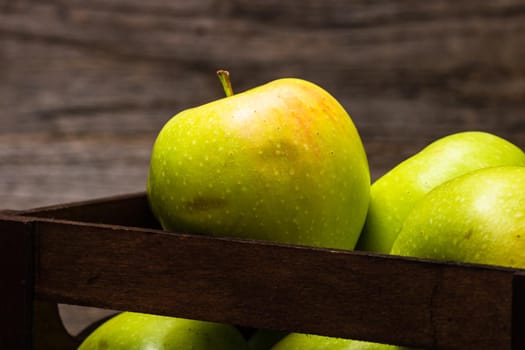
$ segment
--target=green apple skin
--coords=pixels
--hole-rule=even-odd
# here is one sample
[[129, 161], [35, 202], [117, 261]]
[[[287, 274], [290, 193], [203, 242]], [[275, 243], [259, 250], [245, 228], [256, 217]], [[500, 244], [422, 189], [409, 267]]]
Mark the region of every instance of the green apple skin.
[[411, 348], [400, 346], [383, 344], [371, 342], [361, 341], [354, 340], [348, 350], [416, 350], [415, 348]]
[[408, 348], [399, 346], [376, 343], [331, 337], [299, 333], [291, 333], [270, 349], [273, 350], [411, 350]]
[[525, 167], [513, 167], [509, 166], [482, 169], [451, 180], [437, 187], [418, 203], [407, 217], [391, 251], [392, 254], [452, 261], [520, 268], [525, 268]]
[[417, 201], [438, 185], [453, 178], [481, 168], [500, 166], [525, 166], [525, 153], [519, 147], [504, 139], [489, 133], [477, 131], [469, 131], [449, 135], [433, 142], [416, 154], [399, 164], [374, 182], [371, 187], [370, 198], [370, 205], [367, 219], [356, 249], [380, 253], [388, 254], [406, 216], [411, 210]]
[[271, 350], [348, 350], [352, 340], [339, 338], [322, 336], [310, 334], [296, 333], [291, 333], [285, 337], [271, 348]]
[[283, 78], [244, 92], [180, 112], [167, 122], [160, 132], [153, 146], [148, 181], [148, 196], [152, 211], [165, 230], [173, 231], [245, 238], [342, 249], [353, 249], [365, 220], [369, 202], [370, 176], [366, 154], [356, 127], [348, 114], [333, 96], [315, 84], [300, 79]]
[[110, 319], [97, 328], [83, 342], [77, 350], [178, 350], [182, 349], [205, 350], [248, 350], [248, 344], [239, 331], [233, 326], [217, 323], [131, 312], [123, 312]]

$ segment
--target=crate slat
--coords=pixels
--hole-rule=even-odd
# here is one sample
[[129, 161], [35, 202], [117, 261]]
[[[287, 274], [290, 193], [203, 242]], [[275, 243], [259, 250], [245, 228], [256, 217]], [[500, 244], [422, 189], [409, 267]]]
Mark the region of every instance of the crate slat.
[[152, 218], [144, 194], [134, 194], [15, 213], [0, 219], [2, 230], [9, 231], [11, 227], [30, 227], [34, 240], [34, 290], [36, 298], [47, 301], [143, 312], [222, 322], [257, 328], [269, 328], [367, 340], [432, 349], [523, 349], [522, 327], [525, 313], [525, 279], [523, 270], [399, 257], [367, 253], [306, 247], [255, 241], [164, 232], [150, 226]]
[[33, 261], [32, 256], [33, 252], [32, 235], [33, 226], [26, 220], [22, 219], [16, 220], [3, 219], [1, 215], [7, 215], [7, 212], [0, 213], [0, 276], [1, 280], [0, 289], [1, 293], [0, 306], [0, 349], [26, 349], [32, 345], [31, 336], [32, 329], [33, 269]]

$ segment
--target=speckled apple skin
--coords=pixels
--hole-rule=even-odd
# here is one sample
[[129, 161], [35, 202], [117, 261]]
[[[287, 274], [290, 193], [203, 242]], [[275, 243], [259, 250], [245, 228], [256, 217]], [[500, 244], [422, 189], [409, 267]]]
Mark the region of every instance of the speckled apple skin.
[[346, 339], [298, 333], [291, 333], [275, 345], [271, 350], [411, 350], [408, 348], [392, 345]]
[[164, 228], [173, 231], [255, 239], [314, 246], [347, 249], [354, 247], [364, 223], [369, 202], [370, 176], [366, 154], [356, 127], [344, 108], [325, 90], [314, 84], [300, 79], [286, 78], [274, 81], [253, 89], [194, 108], [183, 111], [175, 116], [162, 128], [153, 147], [148, 184], [148, 195], [152, 210]]
[[500, 166], [525, 166], [525, 154], [520, 148], [508, 141], [490, 133], [475, 131], [467, 131], [454, 134], [438, 139], [411, 157], [399, 164], [372, 184], [370, 196], [370, 208], [363, 232], [357, 245], [357, 249], [362, 250], [388, 254], [406, 216], [418, 201], [436, 186], [453, 178], [481, 168]]
[[520, 268], [525, 268], [525, 167], [494, 167], [476, 171], [451, 180], [437, 187], [421, 200], [408, 215], [398, 236], [391, 250], [391, 254], [464, 262]]
[[248, 344], [238, 330], [232, 326], [223, 324], [178, 318], [131, 312], [124, 312], [107, 321], [90, 334], [80, 346], [78, 350], [178, 350], [182, 349], [205, 350], [248, 350]]
[[283, 339], [273, 346], [271, 350], [341, 350], [348, 350], [352, 341], [347, 339], [338, 338], [298, 333], [292, 333], [283, 338]]

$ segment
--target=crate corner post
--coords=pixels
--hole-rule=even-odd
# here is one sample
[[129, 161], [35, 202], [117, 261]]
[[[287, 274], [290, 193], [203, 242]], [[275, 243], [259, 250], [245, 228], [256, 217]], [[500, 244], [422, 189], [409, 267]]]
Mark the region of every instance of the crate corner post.
[[513, 281], [513, 302], [512, 325], [512, 350], [518, 350], [525, 349], [525, 334], [524, 330], [525, 320], [525, 271], [522, 271], [515, 273]]
[[33, 309], [34, 291], [33, 286], [34, 277], [33, 224], [30, 220], [13, 218], [4, 213], [0, 213], [0, 276], [2, 283], [0, 305], [0, 349], [32, 349]]

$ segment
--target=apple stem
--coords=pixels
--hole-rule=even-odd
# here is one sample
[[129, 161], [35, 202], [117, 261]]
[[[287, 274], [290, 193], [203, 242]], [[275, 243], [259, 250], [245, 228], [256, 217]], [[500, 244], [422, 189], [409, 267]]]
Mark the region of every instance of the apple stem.
[[221, 69], [217, 71], [217, 74], [220, 80], [227, 98], [228, 97], [232, 96], [234, 94], [229, 75], [230, 75], [228, 71]]

